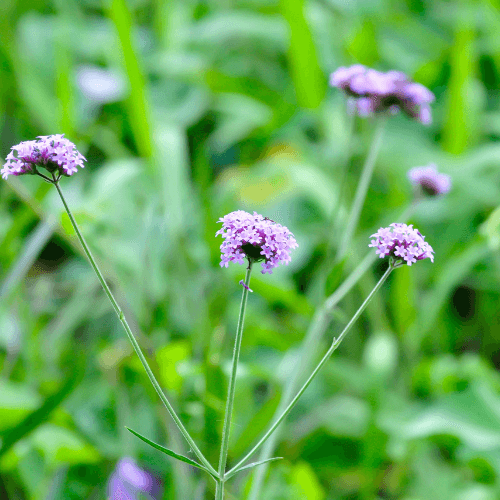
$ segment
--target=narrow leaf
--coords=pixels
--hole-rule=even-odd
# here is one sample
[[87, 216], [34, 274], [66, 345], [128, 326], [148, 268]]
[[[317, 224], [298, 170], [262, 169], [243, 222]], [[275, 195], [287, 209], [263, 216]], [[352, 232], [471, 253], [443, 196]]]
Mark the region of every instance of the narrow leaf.
[[211, 472], [202, 465], [182, 455], [180, 455], [156, 443], [141, 435], [135, 431], [127, 427], [126, 427], [130, 432], [154, 448], [178, 460], [186, 463], [194, 467], [201, 469], [205, 471], [214, 477], [215, 477]]
[[226, 477], [228, 479], [235, 474], [240, 472], [246, 469], [249, 469], [269, 462], [279, 460], [284, 458], [282, 457], [274, 457], [268, 459], [248, 464], [238, 469], [234, 470], [231, 474], [227, 474]]

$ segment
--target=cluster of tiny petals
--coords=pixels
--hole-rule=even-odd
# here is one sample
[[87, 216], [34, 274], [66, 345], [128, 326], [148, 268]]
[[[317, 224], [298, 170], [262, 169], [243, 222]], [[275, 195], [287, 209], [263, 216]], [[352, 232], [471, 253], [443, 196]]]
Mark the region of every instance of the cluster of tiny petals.
[[285, 227], [254, 212], [253, 215], [239, 209], [219, 219], [222, 224], [222, 228], [216, 232], [216, 236], [220, 235], [225, 239], [220, 248], [222, 253], [220, 265], [227, 267], [230, 261], [243, 265], [245, 257], [255, 261], [262, 261], [262, 273], [272, 273], [272, 269], [276, 267], [281, 263], [288, 264], [291, 260], [290, 251], [298, 246], [293, 234]]
[[354, 98], [350, 103], [351, 111], [355, 112], [360, 116], [368, 116], [374, 113], [387, 112], [394, 114], [401, 110], [411, 117], [424, 124], [430, 124], [432, 120], [429, 104], [435, 99], [433, 93], [424, 86], [409, 79], [404, 73], [396, 71], [382, 72], [358, 64], [350, 67], [340, 67], [330, 75], [330, 85], [344, 91], [349, 97]]
[[443, 174], [438, 172], [436, 165], [432, 163], [425, 167], [417, 167], [413, 168], [408, 171], [408, 177], [414, 186], [420, 186], [425, 193], [431, 196], [437, 196], [435, 195], [445, 194], [451, 190], [451, 179], [449, 175]]
[[6, 162], [1, 171], [2, 176], [5, 180], [9, 175], [15, 175], [32, 174], [36, 173], [36, 167], [41, 167], [46, 169], [50, 172], [57, 172], [61, 175], [69, 176], [76, 172], [78, 167], [84, 168], [83, 162], [87, 160], [81, 155], [74, 144], [63, 136], [65, 134], [57, 134], [48, 136], [39, 136], [37, 140], [25, 141], [11, 148], [11, 152], [7, 155]]
[[420, 232], [411, 225], [407, 225], [402, 223], [393, 223], [388, 227], [379, 229], [379, 231], [371, 236], [373, 238], [368, 246], [376, 249], [376, 253], [381, 258], [391, 256], [398, 260], [402, 260], [409, 266], [419, 260], [429, 258], [433, 263], [434, 257], [432, 247], [426, 242]]

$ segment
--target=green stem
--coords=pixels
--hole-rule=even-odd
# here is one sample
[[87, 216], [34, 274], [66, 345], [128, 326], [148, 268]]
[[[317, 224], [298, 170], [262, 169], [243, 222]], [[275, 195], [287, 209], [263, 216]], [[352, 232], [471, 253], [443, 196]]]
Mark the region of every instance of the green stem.
[[341, 260], [344, 256], [351, 242], [356, 229], [371, 179], [382, 141], [386, 120], [385, 118], [379, 118], [375, 133], [365, 162], [363, 168], [349, 216], [339, 247], [337, 255], [337, 260]]
[[216, 481], [216, 485], [215, 500], [223, 500], [224, 498], [224, 482], [222, 481]]
[[381, 287], [392, 271], [394, 267], [390, 264], [386, 271], [341, 333], [338, 338], [334, 340], [331, 346], [302, 387], [295, 396], [284, 411], [257, 444], [252, 448], [248, 454], [225, 475], [225, 479], [229, 479], [244, 463], [268, 438], [276, 429], [283, 420], [290, 412], [316, 375], [340, 344], [343, 339], [352, 327], [374, 295]]
[[349, 129], [345, 157], [342, 163], [338, 191], [338, 195], [333, 207], [331, 214], [331, 218], [329, 222], [328, 238], [327, 242], [326, 261], [328, 261], [331, 253], [336, 228], [339, 227], [339, 219], [341, 211], [339, 210], [342, 205], [342, 200], [346, 190], [345, 187], [347, 182], [352, 145], [356, 120], [356, 116], [353, 112], [349, 117]]
[[231, 373], [229, 382], [225, 413], [219, 462], [218, 475], [221, 481], [219, 497], [217, 499], [222, 499], [224, 494], [223, 490], [225, 477], [225, 471], [227, 460], [232, 411], [233, 409], [237, 369], [242, 339], [246, 306], [248, 297], [252, 263], [249, 258], [249, 264], [246, 273], [241, 302], [237, 329], [234, 347]]
[[[377, 259], [376, 253], [371, 249], [346, 279], [325, 301], [322, 306], [315, 314], [302, 343], [300, 358], [285, 386], [281, 400], [275, 414], [276, 419], [282, 414], [297, 389], [301, 374], [308, 369], [316, 355], [317, 348], [320, 344], [321, 339], [330, 323], [330, 315], [338, 304], [356, 284], [359, 280]], [[254, 470], [251, 489], [247, 500], [258, 500], [269, 464], [264, 464]], [[280, 433], [275, 431], [264, 444], [257, 461], [263, 461], [271, 457], [275, 448]], [[397, 221], [406, 222], [413, 213], [420, 200], [416, 199], [402, 212]]]
[[[351, 147], [352, 145], [356, 120], [355, 113], [348, 115], [349, 124], [347, 125], [348, 129], [346, 144], [346, 153], [342, 161], [340, 166], [335, 173], [335, 176], [340, 178], [337, 191], [337, 196], [335, 200], [329, 217], [326, 223], [326, 233], [327, 237], [325, 255], [318, 277], [319, 290], [324, 294], [328, 277], [329, 270], [331, 266], [331, 261], [334, 260], [334, 243], [336, 235], [336, 230], [340, 224], [340, 217], [343, 197], [346, 190], [345, 187], [347, 183], [349, 164], [351, 157]], [[259, 467], [258, 471], [266, 470], [268, 467]]]
[[114, 297], [96, 263], [85, 240], [82, 235], [76, 222], [63, 195], [58, 182], [55, 176], [53, 182], [57, 190], [75, 231], [80, 242], [103, 288], [124, 328], [126, 333], [148, 376], [157, 393], [181, 432], [190, 446], [201, 462], [211, 473], [217, 475], [217, 473], [201, 452], [183, 424], [163, 392], [156, 379], [136, 340], [134, 335], [129, 326], [123, 312]]

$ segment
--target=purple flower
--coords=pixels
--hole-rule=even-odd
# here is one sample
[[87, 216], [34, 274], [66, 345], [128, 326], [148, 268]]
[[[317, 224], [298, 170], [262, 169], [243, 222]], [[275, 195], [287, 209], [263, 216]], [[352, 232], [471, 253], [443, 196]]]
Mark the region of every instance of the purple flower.
[[401, 110], [411, 117], [424, 124], [430, 124], [432, 119], [429, 105], [434, 99], [434, 95], [426, 87], [410, 80], [403, 72], [391, 71], [385, 73], [359, 65], [349, 67], [339, 67], [330, 77], [330, 85], [341, 89], [350, 97], [356, 100], [355, 105], [350, 104], [350, 109], [354, 110], [360, 116], [364, 117], [376, 113], [389, 112], [393, 114]]
[[288, 264], [291, 260], [289, 252], [298, 246], [293, 234], [285, 227], [254, 212], [253, 215], [239, 209], [219, 219], [222, 224], [222, 228], [216, 232], [216, 236], [221, 234], [225, 241], [220, 246], [222, 252], [220, 265], [227, 267], [230, 261], [243, 264], [245, 257], [254, 262], [262, 261], [262, 273], [272, 273], [272, 269], [283, 263]]
[[417, 261], [428, 257], [433, 262], [434, 257], [433, 255], [434, 251], [430, 245], [424, 241], [424, 238], [418, 230], [413, 228], [413, 226], [400, 223], [394, 223], [386, 228], [380, 228], [378, 232], [370, 236], [374, 238], [368, 246], [376, 249], [376, 253], [382, 258], [389, 256], [393, 257], [397, 260], [403, 260], [410, 266]]
[[48, 136], [39, 136], [37, 140], [27, 141], [21, 143], [11, 148], [11, 152], [7, 156], [7, 160], [1, 171], [2, 176], [5, 180], [9, 175], [37, 174], [37, 168], [42, 167], [52, 174], [69, 176], [76, 172], [78, 167], [84, 168], [83, 161], [87, 161], [78, 151], [73, 143], [64, 137], [64, 134], [57, 134]]
[[435, 164], [431, 163], [426, 167], [417, 167], [413, 168], [408, 171], [408, 177], [414, 186], [420, 186], [426, 195], [434, 196], [447, 193], [451, 188], [451, 179], [449, 175], [443, 174], [438, 172]]
[[157, 499], [161, 498], [161, 489], [159, 480], [141, 468], [130, 458], [123, 458], [118, 462], [114, 471], [109, 480], [108, 487], [108, 500], [138, 500], [144, 498]]

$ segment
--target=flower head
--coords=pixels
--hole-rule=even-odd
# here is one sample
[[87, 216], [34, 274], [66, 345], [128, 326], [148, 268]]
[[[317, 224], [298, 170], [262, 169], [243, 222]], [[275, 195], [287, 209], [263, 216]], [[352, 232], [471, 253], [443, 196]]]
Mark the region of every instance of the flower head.
[[262, 273], [272, 273], [272, 269], [283, 263], [287, 264], [291, 261], [290, 250], [296, 248], [298, 245], [292, 233], [285, 227], [254, 212], [253, 215], [239, 209], [219, 219], [222, 224], [222, 228], [216, 232], [216, 236], [221, 234], [225, 241], [221, 245], [221, 266], [228, 267], [229, 262], [235, 262], [242, 265], [245, 257], [254, 262], [262, 261]]
[[451, 180], [450, 176], [438, 172], [435, 164], [431, 163], [426, 167], [417, 167], [413, 168], [408, 171], [408, 177], [414, 186], [420, 186], [425, 193], [431, 196], [434, 196], [447, 193], [451, 188]]
[[10, 152], [7, 156], [7, 160], [1, 171], [2, 176], [5, 180], [9, 175], [37, 174], [37, 168], [42, 167], [52, 174], [69, 176], [76, 172], [78, 167], [84, 168], [83, 161], [87, 161], [79, 152], [74, 144], [63, 136], [65, 134], [58, 134], [47, 136], [40, 136], [35, 140], [22, 142], [12, 147]]
[[432, 92], [422, 85], [411, 81], [404, 73], [396, 71], [382, 72], [359, 65], [348, 67], [339, 67], [330, 77], [330, 85], [342, 90], [354, 100], [350, 105], [352, 110], [360, 116], [368, 116], [374, 113], [379, 113], [383, 112], [396, 113], [400, 110], [412, 118], [424, 124], [431, 124], [431, 114], [429, 105], [434, 99]]
[[380, 228], [379, 231], [371, 236], [373, 238], [368, 246], [376, 249], [376, 253], [382, 258], [389, 256], [393, 257], [397, 260], [401, 260], [410, 266], [417, 261], [428, 257], [433, 262], [434, 256], [432, 247], [426, 242], [420, 232], [411, 225], [407, 225], [402, 223], [394, 223], [386, 228]]
[[156, 499], [160, 498], [161, 489], [158, 479], [141, 468], [130, 458], [123, 458], [117, 464], [115, 469], [108, 482], [108, 500], [137, 500], [147, 494], [147, 498]]

